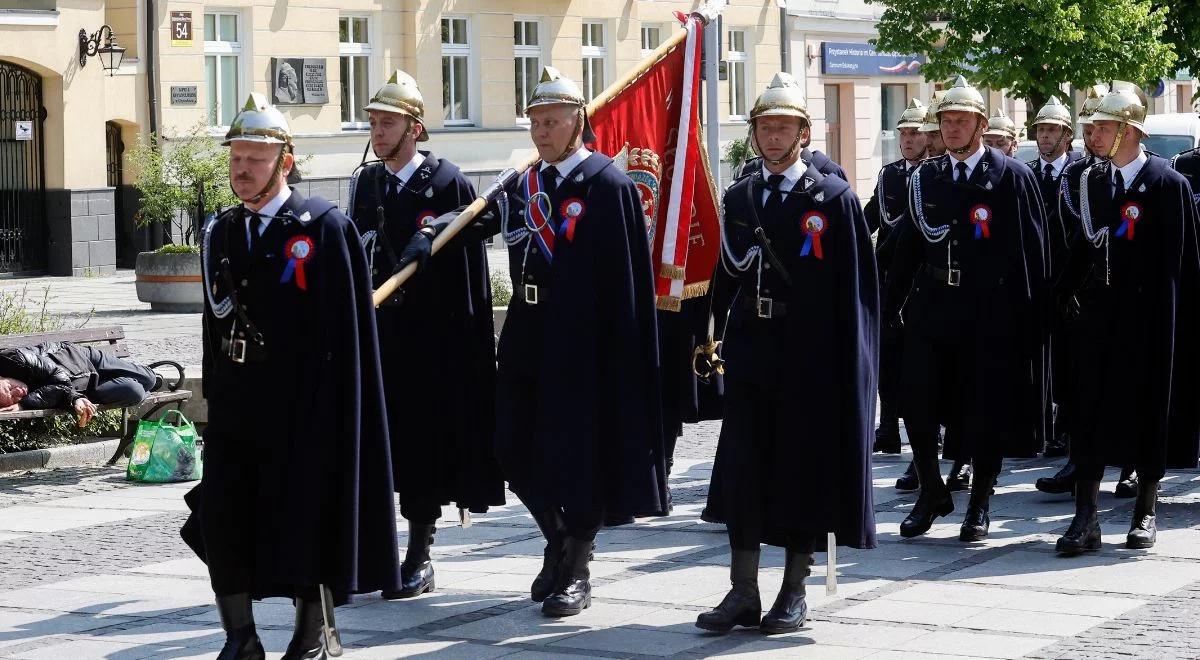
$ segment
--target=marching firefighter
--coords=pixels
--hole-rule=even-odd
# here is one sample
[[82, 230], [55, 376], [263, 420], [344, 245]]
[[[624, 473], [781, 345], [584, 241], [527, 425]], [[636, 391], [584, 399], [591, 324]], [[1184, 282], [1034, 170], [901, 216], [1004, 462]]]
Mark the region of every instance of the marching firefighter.
[[[495, 378], [490, 282], [485, 248], [479, 235], [469, 232], [459, 236], [430, 260], [432, 241], [443, 224], [437, 218], [475, 200], [475, 189], [453, 162], [417, 148], [430, 137], [423, 126], [424, 102], [414, 79], [403, 71], [396, 71], [365, 106], [371, 126], [371, 145], [378, 159], [357, 170], [350, 186], [348, 213], [362, 234], [375, 288], [412, 260], [422, 265], [420, 273], [407, 282], [402, 292], [382, 304], [376, 312], [388, 415], [401, 432], [392, 434], [393, 472], [402, 515], [408, 522], [408, 548], [401, 567], [401, 589], [383, 594], [385, 598], [410, 598], [435, 588], [430, 551], [442, 505], [454, 502], [459, 509], [479, 513], [504, 502], [504, 482], [492, 449]], [[434, 392], [438, 398], [437, 415], [413, 415], [414, 405]], [[432, 338], [454, 350], [443, 352], [418, 349]]]
[[666, 513], [666, 483], [658, 369], [655, 299], [649, 247], [641, 202], [633, 182], [606, 156], [582, 146], [593, 139], [580, 87], [551, 67], [546, 67], [528, 105], [531, 137], [541, 159], [520, 177], [508, 214], [501, 219], [515, 289], [498, 346], [496, 441], [498, 457], [513, 491], [529, 509], [547, 541], [542, 569], [532, 583], [531, 596], [548, 616], [571, 616], [591, 605], [589, 562], [602, 521]]
[[203, 481], [185, 497], [192, 512], [181, 534], [207, 566], [226, 640], [220, 660], [264, 659], [251, 608], [252, 598], [292, 597], [296, 606], [296, 626], [284, 658], [290, 660], [324, 658], [342, 653], [332, 609], [353, 594], [397, 588], [398, 574], [391, 463], [370, 283], [365, 256], [352, 223], [329, 200], [304, 197], [284, 184], [294, 162], [291, 131], [281, 113], [253, 92], [224, 138], [230, 149], [230, 185], [243, 203], [224, 212], [206, 226], [202, 236], [202, 270], [206, 304], [203, 320], [203, 389], [209, 409]]
[[1139, 86], [1116, 80], [1091, 117], [1091, 148], [1100, 159], [1082, 172], [1078, 201], [1081, 226], [1071, 249], [1071, 260], [1058, 288], [1078, 301], [1078, 316], [1073, 325], [1071, 348], [1075, 418], [1071, 457], [1076, 465], [1076, 513], [1067, 531], [1056, 543], [1057, 552], [1069, 555], [1100, 548], [1101, 536], [1097, 515], [1099, 485], [1106, 465], [1135, 466], [1138, 476], [1137, 496], [1125, 546], [1147, 549], [1155, 544], [1158, 482], [1169, 468], [1194, 468], [1198, 462], [1200, 429], [1195, 403], [1200, 360], [1192, 340], [1197, 330], [1197, 285], [1200, 269], [1196, 240], [1197, 212], [1189, 182], [1163, 159], [1142, 151], [1147, 103]]
[[[857, 198], [843, 179], [825, 175], [800, 159], [799, 146], [811, 135], [811, 120], [800, 88], [792, 77], [780, 73], [758, 99], [751, 113], [751, 141], [763, 158], [763, 168], [731, 186], [724, 196], [724, 252], [713, 283], [718, 308], [731, 307], [724, 340], [726, 408], [704, 517], [726, 523], [731, 546], [731, 589], [718, 607], [697, 617], [698, 628], [725, 633], [736, 625], [757, 627], [766, 634], [796, 631], [806, 620], [805, 584], [813, 552], [826, 549], [826, 533], [836, 533], [836, 544], [864, 549], [876, 546], [870, 463], [876, 392], [878, 332], [878, 285], [869, 229]], [[758, 584], [760, 545], [764, 543], [787, 549], [782, 589], [769, 612], [763, 617]]]
[[936, 110], [948, 154], [925, 162], [911, 177], [908, 214], [897, 230], [896, 256], [888, 272], [883, 321], [894, 324], [903, 304], [905, 323], [900, 411], [905, 421], [922, 490], [912, 513], [900, 524], [902, 537], [924, 535], [936, 518], [953, 512], [954, 504], [937, 468], [938, 422], [946, 424], [945, 456], [973, 461], [974, 472], [969, 505], [959, 534], [962, 541], [977, 541], [989, 534], [989, 500], [1004, 457], [1033, 457], [1044, 438], [1046, 315], [1049, 282], [1042, 235], [1043, 211], [1032, 170], [980, 142], [987, 121], [982, 95], [959, 76]]
[[[885, 279], [887, 267], [893, 255], [889, 240], [894, 228], [907, 210], [908, 183], [912, 173], [919, 165], [927, 149], [927, 135], [918, 131], [924, 122], [926, 107], [917, 99], [912, 99], [897, 123], [898, 141], [902, 158], [883, 167], [878, 175], [874, 195], [865, 208], [865, 214], [870, 230], [877, 230], [876, 253], [880, 280]], [[899, 351], [902, 345], [901, 327], [888, 327], [881, 330], [879, 387], [880, 395], [880, 423], [875, 432], [874, 451], [893, 454], [901, 453], [899, 419], [894, 402], [896, 394], [896, 377], [899, 366]]]
[[934, 91], [931, 97], [930, 103], [926, 108], [926, 115], [919, 132], [926, 134], [928, 143], [927, 142], [926, 158], [938, 157], [946, 153], [946, 147], [942, 139], [936, 111], [944, 95], [944, 91]]

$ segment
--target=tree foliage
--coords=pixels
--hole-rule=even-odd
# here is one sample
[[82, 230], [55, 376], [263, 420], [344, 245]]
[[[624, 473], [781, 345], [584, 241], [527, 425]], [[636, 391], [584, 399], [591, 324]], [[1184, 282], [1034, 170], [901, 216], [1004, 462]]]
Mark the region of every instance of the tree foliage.
[[[1188, 69], [1193, 76], [1200, 74], [1200, 2], [1180, 0], [1159, 0], [1153, 4], [1167, 11], [1166, 29], [1161, 39], [1171, 45], [1177, 56], [1176, 68]], [[1200, 96], [1200, 89], [1193, 96], [1193, 100]]]
[[[1118, 79], [1146, 83], [1175, 70], [1176, 53], [1164, 36], [1167, 29], [1167, 3], [1150, 0], [865, 0], [886, 7], [878, 26], [877, 46], [884, 51], [927, 53], [928, 61], [922, 68], [926, 80], [944, 80], [961, 73], [975, 85], [997, 90], [1008, 89], [1012, 95], [1023, 98], [1036, 110], [1052, 95], [1062, 95], [1060, 86], [1066, 82], [1078, 89], [1097, 82]], [[978, 70], [969, 72], [963, 63], [969, 63]], [[1198, 32], [1189, 33], [1194, 42]]]

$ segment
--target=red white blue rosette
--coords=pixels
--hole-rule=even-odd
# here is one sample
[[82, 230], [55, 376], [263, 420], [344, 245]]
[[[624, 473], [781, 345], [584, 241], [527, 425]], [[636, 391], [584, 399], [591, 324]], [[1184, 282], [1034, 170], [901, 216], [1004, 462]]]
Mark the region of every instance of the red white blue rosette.
[[990, 239], [990, 223], [993, 217], [993, 212], [987, 204], [979, 204], [972, 207], [969, 212], [969, 216], [971, 223], [975, 225], [975, 237], [977, 240], [982, 238], [986, 239]]
[[416, 227], [418, 230], [429, 224], [439, 216], [433, 210], [425, 210], [417, 214], [416, 221]]
[[289, 260], [279, 283], [285, 284], [295, 277], [296, 286], [303, 291], [307, 291], [307, 284], [305, 270], [305, 263], [312, 258], [316, 246], [310, 237], [303, 235], [296, 235], [286, 242], [283, 256]]
[[1116, 237], [1124, 237], [1128, 240], [1133, 241], [1136, 224], [1141, 218], [1143, 214], [1143, 208], [1138, 202], [1130, 201], [1124, 204], [1120, 210], [1120, 216], [1123, 222], [1116, 232]]
[[800, 257], [807, 257], [810, 253], [818, 259], [823, 261], [823, 252], [821, 240], [821, 236], [827, 228], [828, 222], [825, 215], [817, 211], [810, 211], [801, 217], [801, 227], [806, 236], [805, 241], [799, 254]]
[[559, 213], [563, 220], [558, 235], [563, 236], [569, 241], [573, 241], [573, 237], [577, 220], [582, 217], [586, 210], [586, 206], [582, 199], [575, 197], [564, 200], [560, 206]]

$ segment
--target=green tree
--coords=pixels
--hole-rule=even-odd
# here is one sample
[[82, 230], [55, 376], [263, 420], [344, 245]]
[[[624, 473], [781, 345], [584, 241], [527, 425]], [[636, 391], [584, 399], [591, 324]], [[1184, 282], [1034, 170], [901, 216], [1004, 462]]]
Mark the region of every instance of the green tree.
[[158, 224], [176, 228], [174, 234], [183, 237], [184, 244], [194, 244], [196, 237], [189, 232], [190, 225], [189, 218], [197, 211], [200, 182], [204, 182], [204, 216], [238, 202], [228, 184], [229, 150], [221, 146], [204, 125], [200, 124], [179, 136], [164, 140], [157, 135], [141, 140], [128, 157], [137, 171], [134, 184], [141, 194], [140, 207], [135, 216], [139, 226]]
[[[1193, 76], [1200, 74], [1200, 2], [1175, 0], [1163, 1], [1154, 2], [1156, 7], [1161, 7], [1167, 11], [1166, 28], [1162, 39], [1171, 45], [1177, 56], [1176, 68], [1189, 70]], [[1193, 94], [1192, 101], [1200, 96], [1200, 90]]]
[[[1036, 111], [1052, 95], [1062, 95], [1060, 84], [1068, 83], [1076, 89], [1113, 78], [1146, 83], [1174, 70], [1177, 55], [1165, 38], [1168, 10], [1152, 0], [913, 0], [865, 0], [886, 7], [878, 26], [878, 48], [889, 51], [925, 53], [929, 60], [922, 68], [926, 80], [943, 80], [961, 73], [977, 86], [1008, 90]], [[963, 63], [969, 63], [978, 70], [970, 73]]]

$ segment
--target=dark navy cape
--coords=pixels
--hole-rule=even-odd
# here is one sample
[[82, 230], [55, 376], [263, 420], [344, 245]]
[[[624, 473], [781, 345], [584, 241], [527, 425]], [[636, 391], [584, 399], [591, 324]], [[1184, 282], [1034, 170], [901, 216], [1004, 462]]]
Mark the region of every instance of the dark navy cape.
[[[907, 214], [908, 184], [911, 174], [907, 167], [907, 160], [903, 158], [884, 166], [879, 173], [874, 193], [864, 210], [869, 231], [877, 232], [875, 245], [880, 284], [885, 281], [888, 267], [894, 254], [894, 241], [890, 240], [896, 227]], [[902, 327], [896, 324], [881, 326], [879, 390], [881, 399], [889, 405], [894, 402], [898, 394], [901, 354], [903, 346]]]
[[[961, 461], [975, 457], [1031, 457], [1041, 450], [1047, 433], [1049, 318], [1051, 282], [1044, 236], [1044, 210], [1035, 175], [1027, 166], [988, 146], [967, 182], [954, 182], [950, 155], [925, 160], [913, 176], [909, 198], [909, 210], [893, 237], [896, 245], [885, 288], [883, 323], [893, 323], [904, 307], [905, 340], [900, 397], [901, 415], [944, 424], [961, 432], [947, 438], [944, 455]], [[922, 353], [929, 347], [954, 346], [961, 360], [950, 373], [934, 373]], [[988, 238], [969, 219], [975, 205], [985, 205], [991, 212]], [[949, 227], [948, 236], [939, 242], [928, 241], [916, 224], [922, 215], [931, 227]], [[948, 286], [944, 275], [934, 275], [930, 269], [945, 269], [949, 266], [961, 270], [961, 286]], [[953, 264], [948, 264], [948, 245], [952, 251]]]
[[[293, 192], [264, 232], [253, 255], [248, 254], [243, 206], [227, 210], [207, 225], [202, 236], [202, 263], [207, 302], [203, 317], [203, 391], [208, 403], [204, 479], [185, 497], [192, 511], [181, 535], [203, 560], [252, 563], [253, 597], [292, 596], [298, 587], [329, 586], [340, 602], [350, 594], [397, 588], [398, 560], [390, 450], [370, 281], [358, 233], [349, 220], [328, 201]], [[228, 255], [240, 303], [266, 339], [267, 360], [235, 364], [221, 348], [237, 316], [218, 264]], [[310, 241], [311, 249], [300, 273], [288, 249], [293, 241]], [[227, 557], [230, 546], [250, 549], [248, 556]]]
[[[654, 282], [644, 214], [634, 183], [603, 154], [592, 153], [560, 183], [550, 203], [557, 232], [552, 264], [532, 237], [519, 238], [527, 212], [521, 178], [511, 196], [511, 208], [504, 229], [515, 234], [508, 256], [515, 291], [498, 344], [497, 455], [511, 487], [530, 508], [566, 507], [581, 510], [604, 510], [612, 514], [663, 514], [666, 501]], [[525, 301], [526, 285], [539, 287], [537, 305]], [[574, 223], [565, 222], [567, 206], [578, 212]]]
[[[389, 418], [393, 425], [392, 447], [395, 486], [401, 502], [450, 504], [479, 513], [504, 502], [504, 481], [493, 452], [495, 373], [495, 342], [491, 304], [491, 287], [485, 247], [480, 237], [466, 233], [455, 238], [430, 259], [423, 271], [407, 281], [401, 292], [376, 310]], [[455, 164], [424, 151], [425, 159], [397, 196], [389, 196], [385, 188], [398, 180], [379, 162], [360, 169], [351, 182], [348, 212], [364, 237], [376, 289], [395, 272], [394, 261], [422, 222], [467, 205], [475, 199], [475, 189]], [[379, 233], [379, 209], [382, 197], [386, 224]], [[429, 414], [428, 402], [436, 401], [436, 414]]]
[[[784, 201], [782, 212], [766, 218], [761, 207], [762, 175], [757, 172], [736, 182], [724, 195], [724, 248], [713, 295], [735, 295], [725, 329], [723, 355], [726, 362], [726, 411], [704, 518], [733, 525], [745, 517], [767, 521], [764, 542], [783, 546], [796, 534], [818, 534], [818, 547], [825, 547], [824, 532], [835, 532], [838, 544], [862, 549], [876, 546], [871, 461], [875, 414], [879, 328], [879, 288], [870, 235], [859, 201], [845, 181], [820, 174], [812, 163]], [[788, 308], [785, 315], [763, 319], [743, 301], [755, 299], [759, 269], [752, 262], [744, 271], [732, 264], [743, 259], [755, 244], [750, 204], [755, 202], [761, 224], [792, 280], [789, 287], [774, 269], [763, 267], [761, 294]], [[823, 258], [816, 258], [814, 244], [802, 255], [807, 236], [802, 227], [807, 213], [821, 213], [826, 226], [819, 240]], [[754, 410], [734, 410], [743, 404]]]
[[[1200, 357], [1195, 347], [1200, 309], [1200, 256], [1197, 252], [1197, 213], [1189, 183], [1162, 158], [1150, 156], [1121, 199], [1113, 200], [1111, 164], [1101, 160], [1086, 171], [1086, 205], [1093, 230], [1109, 229], [1108, 249], [1089, 240], [1082, 224], [1076, 232], [1070, 260], [1058, 289], [1079, 299], [1079, 315], [1068, 325], [1073, 383], [1080, 420], [1072, 440], [1072, 455], [1115, 466], [1136, 466], [1139, 471], [1152, 473], [1171, 468], [1195, 469], [1200, 451]], [[1133, 237], [1116, 235], [1124, 223], [1119, 209], [1134, 203], [1140, 210]], [[1083, 212], [1085, 195], [1075, 198]]]

